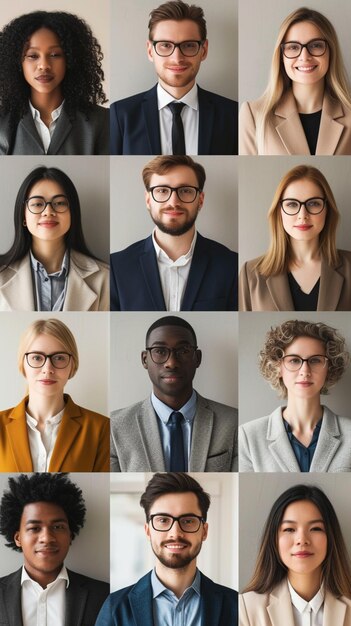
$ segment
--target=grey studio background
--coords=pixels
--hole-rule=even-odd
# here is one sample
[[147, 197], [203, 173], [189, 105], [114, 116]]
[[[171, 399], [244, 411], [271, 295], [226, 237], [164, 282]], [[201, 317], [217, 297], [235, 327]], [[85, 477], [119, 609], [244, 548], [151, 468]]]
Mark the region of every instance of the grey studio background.
[[244, 262], [264, 254], [268, 249], [270, 237], [267, 215], [277, 187], [281, 179], [289, 170], [298, 165], [303, 164], [313, 166], [320, 170], [327, 180], [334, 195], [340, 216], [336, 239], [338, 249], [351, 250], [351, 214], [350, 210], [351, 190], [350, 170], [351, 166], [351, 157], [340, 156], [327, 157], [271, 156], [250, 159], [250, 167], [247, 167], [246, 159], [239, 159], [239, 230], [240, 252], [239, 263], [241, 268]]
[[[286, 406], [286, 399], [279, 398], [276, 391], [272, 389], [259, 372], [258, 361], [258, 355], [264, 344], [266, 335], [269, 330], [287, 320], [294, 319], [300, 319], [325, 323], [339, 330], [346, 340], [347, 349], [351, 352], [351, 336], [350, 313], [346, 312], [297, 312], [278, 312], [240, 313], [239, 321], [240, 333], [239, 346], [240, 360], [239, 383], [239, 423], [245, 423], [254, 419], [268, 415], [280, 405]], [[350, 397], [351, 375], [351, 368], [348, 368], [339, 382], [331, 388], [328, 395], [321, 395], [321, 402], [337, 414], [341, 416], [351, 417]]]
[[240, 60], [239, 89], [240, 102], [257, 99], [263, 94], [268, 82], [272, 57], [275, 44], [281, 24], [290, 13], [303, 6], [317, 10], [328, 18], [335, 28], [341, 48], [342, 55], [349, 77], [351, 76], [351, 43], [350, 36], [351, 4], [344, 1], [330, 3], [330, 0], [309, 0], [306, 4], [301, 0], [263, 0], [239, 0], [239, 56]]
[[79, 367], [74, 377], [67, 382], [65, 392], [72, 396], [73, 401], [81, 406], [108, 416], [108, 403], [107, 396], [108, 392], [109, 330], [109, 322], [107, 314], [91, 312], [82, 314], [78, 312], [65, 312], [60, 314], [27, 312], [1, 312], [0, 341], [1, 348], [0, 355], [0, 386], [1, 410], [16, 406], [27, 393], [26, 380], [18, 370], [17, 354], [20, 337], [33, 321], [39, 319], [56, 318], [65, 323], [72, 332], [77, 343], [79, 356]]
[[88, 247], [95, 256], [106, 262], [109, 262], [109, 157], [101, 156], [92, 158], [88, 156], [49, 156], [23, 156], [1, 157], [0, 178], [0, 186], [2, 195], [0, 212], [1, 218], [0, 241], [0, 255], [8, 251], [14, 240], [14, 207], [18, 191], [23, 181], [31, 171], [40, 166], [60, 168], [71, 179], [77, 190], [80, 202], [82, 223], [84, 236]]
[[[205, 312], [201, 313], [189, 312], [181, 312], [179, 316], [188, 321], [193, 327], [197, 336], [198, 347], [202, 350], [202, 362], [195, 375], [194, 382], [194, 388], [204, 397], [232, 406], [237, 407], [237, 313], [221, 312], [217, 313]], [[145, 346], [145, 337], [147, 330], [152, 323], [164, 316], [178, 313], [161, 312], [157, 313], [141, 312], [111, 313], [110, 330], [111, 334], [110, 349], [111, 358], [110, 371], [110, 410], [119, 409], [143, 400], [151, 394], [152, 385], [148, 375], [141, 362], [141, 352]]]
[[258, 473], [254, 474], [240, 474], [239, 505], [240, 516], [239, 521], [239, 534], [240, 538], [239, 555], [239, 583], [240, 592], [247, 585], [252, 575], [261, 540], [264, 525], [274, 501], [287, 489], [297, 484], [312, 484], [322, 489], [330, 500], [336, 512], [342, 531], [350, 555], [351, 535], [351, 527], [349, 522], [351, 513], [351, 500], [346, 495], [350, 489], [349, 475], [344, 473], [332, 474], [313, 474], [306, 473], [302, 475], [293, 473], [289, 474], [277, 473], [270, 474]]
[[[152, 475], [144, 473], [113, 473], [111, 477], [111, 517], [110, 522], [111, 544], [111, 592], [132, 584], [154, 567], [156, 560], [152, 552], [149, 541], [144, 532], [145, 514], [139, 503], [141, 495]], [[211, 503], [208, 513], [209, 532], [198, 558], [198, 566], [201, 571], [215, 582], [227, 586], [238, 589], [238, 475], [231, 473], [190, 473], [210, 495]]]
[[[65, 562], [66, 567], [74, 571], [100, 580], [109, 581], [109, 473], [71, 473], [68, 477], [82, 489], [87, 511], [85, 524], [83, 528], [73, 541]], [[10, 549], [5, 546], [6, 541], [4, 537], [0, 535], [0, 576], [4, 576], [15, 571], [23, 565], [23, 557], [22, 553]], [[0, 473], [0, 499], [7, 488], [9, 476], [18, 477], [18, 474], [12, 474]]]
[[[39, 10], [52, 11], [63, 11], [75, 14], [86, 21], [100, 45], [104, 56], [102, 63], [105, 76], [104, 88], [107, 98], [109, 98], [110, 58], [111, 58], [110, 45], [110, 34], [109, 30], [110, 20], [110, 0], [91, 0], [89, 3], [84, 0], [52, 0], [31, 0], [30, 3], [26, 0], [17, 0], [14, 2], [6, 2], [2, 0], [0, 14], [0, 29], [13, 19], [27, 13]], [[107, 102], [104, 106], [108, 106]]]
[[[147, 59], [146, 44], [148, 37], [148, 24], [150, 11], [162, 4], [164, 0], [116, 0], [111, 3], [111, 52], [112, 56], [111, 67], [111, 102], [130, 96], [149, 89], [156, 84], [157, 79], [153, 64]], [[195, 4], [203, 8], [207, 25], [207, 31], [209, 43], [208, 56], [201, 64], [198, 76], [198, 82], [201, 87], [232, 99], [237, 99], [238, 54], [237, 49], [237, 0], [220, 0], [215, 3], [210, 0], [203, 0], [195, 1], [188, 0], [188, 4]]]
[[[151, 159], [147, 157], [129, 156], [113, 156], [111, 160], [110, 169], [110, 198], [111, 210], [110, 221], [111, 252], [118, 251], [150, 235], [155, 226], [146, 207], [145, 198], [145, 189], [142, 177], [142, 170]], [[238, 250], [237, 189], [237, 169], [238, 157], [226, 157], [196, 156], [193, 160], [202, 164], [206, 172], [206, 180], [204, 188], [205, 200], [196, 222], [196, 226], [202, 235], [215, 240], [233, 250]]]

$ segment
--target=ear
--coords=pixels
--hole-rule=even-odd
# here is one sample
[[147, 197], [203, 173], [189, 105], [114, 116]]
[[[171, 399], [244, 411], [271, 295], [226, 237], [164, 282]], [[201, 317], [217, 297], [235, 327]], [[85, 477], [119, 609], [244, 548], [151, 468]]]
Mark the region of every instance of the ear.
[[144, 530], [146, 535], [149, 540], [150, 538], [150, 528], [148, 523], [146, 521], [144, 525]]
[[145, 369], [148, 369], [147, 356], [147, 352], [145, 349], [141, 354], [141, 360], [142, 364]]
[[197, 369], [200, 365], [202, 360], [202, 351], [198, 349], [195, 351], [196, 367]]
[[150, 192], [148, 190], [145, 190], [145, 200], [148, 211], [152, 210], [151, 209], [150, 194]]
[[201, 193], [200, 191], [199, 198], [199, 205], [198, 210], [201, 210], [202, 207], [204, 202], [205, 195], [203, 191]]
[[202, 52], [201, 61], [204, 61], [206, 59], [208, 52], [208, 40], [206, 39], [202, 47]]
[[150, 62], [153, 62], [153, 46], [151, 41], [149, 40], [147, 40], [147, 55]]
[[20, 532], [19, 531], [16, 531], [15, 535], [14, 533], [14, 541], [17, 547], [21, 548], [20, 536]]
[[208, 524], [206, 521], [203, 525], [203, 528], [202, 541], [205, 541], [207, 539], [208, 533]]

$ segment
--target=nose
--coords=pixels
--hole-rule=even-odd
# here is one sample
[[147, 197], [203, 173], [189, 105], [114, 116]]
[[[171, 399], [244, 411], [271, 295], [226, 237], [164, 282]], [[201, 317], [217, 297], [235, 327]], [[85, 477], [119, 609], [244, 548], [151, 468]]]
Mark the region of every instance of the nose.
[[40, 531], [39, 535], [39, 539], [40, 543], [47, 544], [53, 542], [55, 542], [55, 536], [54, 534], [48, 526], [43, 526]]
[[42, 373], [51, 372], [49, 373], [54, 373], [54, 371], [55, 371], [49, 358], [47, 358], [41, 369]]
[[179, 46], [177, 47], [175, 47], [175, 48], [171, 56], [172, 56], [172, 59], [184, 59], [184, 56], [181, 51]]
[[43, 69], [48, 69], [51, 67], [50, 58], [51, 57], [44, 56], [44, 55], [40, 57], [37, 62], [38, 69], [45, 70]]
[[300, 58], [311, 58], [311, 54], [310, 54], [306, 45], [304, 45], [301, 50], [299, 57]]
[[310, 376], [311, 374], [311, 370], [310, 366], [307, 361], [304, 361], [300, 369], [300, 374], [305, 376], [306, 375]]
[[178, 360], [177, 358], [174, 350], [171, 350], [170, 356], [169, 357], [165, 363], [165, 367], [168, 368], [173, 369], [177, 367], [178, 365]]
[[56, 214], [56, 213], [53, 207], [51, 202], [46, 202], [46, 206], [43, 212], [43, 214], [47, 214], [45, 215], [52, 214]]
[[295, 539], [297, 545], [305, 545], [310, 543], [310, 542], [305, 530], [301, 528], [297, 533]]
[[309, 214], [306, 208], [305, 204], [302, 204], [300, 208], [299, 214], [299, 218], [300, 220], [304, 220], [309, 219]]

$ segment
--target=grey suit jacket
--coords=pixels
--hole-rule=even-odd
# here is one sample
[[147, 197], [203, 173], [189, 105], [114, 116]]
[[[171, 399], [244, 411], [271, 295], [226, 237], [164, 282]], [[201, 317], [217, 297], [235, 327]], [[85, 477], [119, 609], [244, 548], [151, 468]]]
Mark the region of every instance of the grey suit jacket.
[[[69, 585], [66, 591], [66, 608], [65, 623], [61, 626], [94, 626], [98, 614], [103, 603], [109, 594], [109, 585], [104, 582], [87, 577], [69, 570], [68, 569], [69, 581]], [[0, 578], [0, 626], [23, 626], [21, 607], [21, 577], [22, 567], [19, 570], [4, 577]]]
[[[239, 280], [239, 310], [246, 311], [293, 311], [294, 307], [289, 285], [287, 273], [266, 277], [261, 275], [256, 268], [259, 257], [245, 263], [240, 271]], [[329, 265], [322, 259], [321, 267], [320, 286], [317, 307], [317, 311], [351, 311], [351, 252], [339, 250], [340, 260], [339, 264], [334, 268]]]
[[[279, 407], [268, 416], [253, 420], [240, 426], [239, 431], [239, 472], [301, 472], [284, 426], [281, 407]], [[322, 424], [317, 445], [310, 468], [310, 472], [351, 472], [351, 418], [339, 417], [324, 405]]]
[[[77, 110], [74, 118], [70, 118], [64, 107], [57, 122], [47, 154], [52, 155], [94, 155], [109, 154], [109, 109], [95, 105], [88, 115]], [[31, 111], [29, 110], [19, 122], [15, 133], [11, 131], [9, 123], [9, 116], [0, 117], [0, 155], [44, 155], [45, 153], [41, 140], [37, 132]]]
[[[67, 290], [63, 310], [68, 311], [109, 310], [109, 272], [108, 265], [78, 252], [72, 250], [70, 254], [70, 265], [68, 277]], [[32, 274], [29, 253], [21, 260], [0, 271], [0, 311], [31, 311], [35, 310], [35, 303]]]
[[[156, 415], [149, 397], [143, 401], [126, 408], [115, 411], [111, 414], [111, 471], [134, 472], [153, 472], [166, 470], [163, 454], [161, 439]], [[189, 465], [189, 471], [196, 472], [221, 472], [237, 471], [237, 411], [233, 408], [204, 398], [197, 394], [197, 407], [193, 427]]]

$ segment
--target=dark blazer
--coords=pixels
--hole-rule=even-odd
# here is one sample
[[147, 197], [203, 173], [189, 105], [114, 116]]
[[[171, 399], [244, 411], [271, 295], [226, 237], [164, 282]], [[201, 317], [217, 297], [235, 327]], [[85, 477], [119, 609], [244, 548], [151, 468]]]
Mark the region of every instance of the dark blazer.
[[[212, 311], [237, 310], [238, 255], [219, 243], [203, 237], [198, 232], [188, 279], [182, 303], [181, 310], [193, 310]], [[144, 310], [157, 311], [166, 310], [157, 263], [157, 259], [151, 236], [140, 241], [119, 252], [112, 254], [111, 259], [110, 276], [111, 310], [138, 311]]]
[[[161, 155], [161, 146], [157, 97], [157, 84], [152, 89], [113, 103], [110, 109], [110, 122], [111, 154], [124, 155]], [[229, 155], [238, 153], [238, 106], [237, 102], [205, 90], [198, 87], [199, 109], [199, 122], [198, 155]]]
[[[105, 602], [100, 612], [95, 626], [153, 626], [152, 590], [151, 581], [151, 573], [148, 573], [133, 586], [112, 593]], [[238, 601], [237, 592], [231, 589], [215, 583], [201, 573], [201, 626], [238, 626]]]
[[[104, 601], [107, 597], [109, 593], [109, 584], [68, 570], [69, 580], [69, 585], [66, 591], [66, 608], [65, 623], [61, 626], [94, 626], [97, 615]], [[21, 577], [22, 567], [19, 570], [4, 577], [0, 578], [0, 626], [23, 626], [21, 607]]]
[[[103, 107], [95, 105], [93, 109], [89, 112], [89, 116], [79, 111], [76, 112], [74, 118], [70, 118], [64, 107], [58, 120], [47, 154], [52, 155], [94, 155], [109, 154], [109, 110]], [[11, 130], [9, 124], [9, 116], [0, 117], [0, 155], [44, 155], [45, 153], [41, 140], [37, 132], [31, 111], [29, 109], [19, 122], [15, 133]]]

